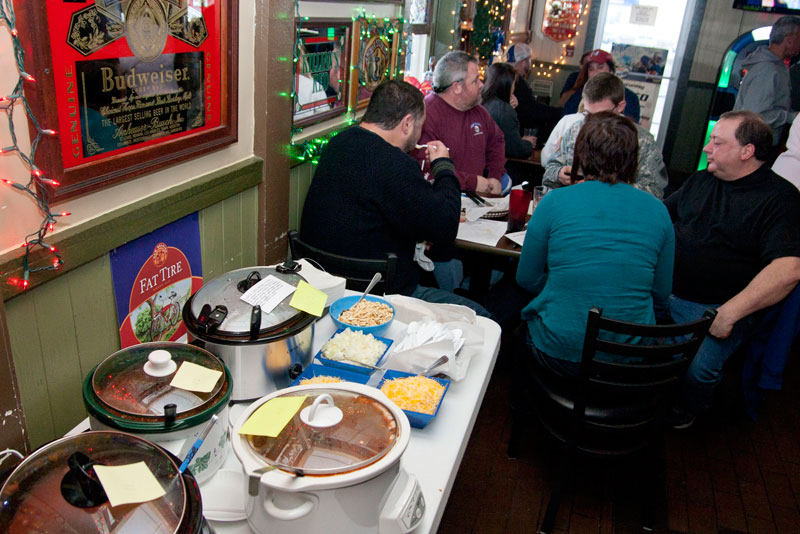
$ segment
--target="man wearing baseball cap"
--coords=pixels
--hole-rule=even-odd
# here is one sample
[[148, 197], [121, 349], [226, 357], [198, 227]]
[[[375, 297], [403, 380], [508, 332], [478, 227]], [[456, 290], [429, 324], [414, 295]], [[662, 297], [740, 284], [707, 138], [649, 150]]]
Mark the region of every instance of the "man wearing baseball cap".
[[515, 109], [522, 129], [537, 129], [536, 135], [541, 142], [537, 143], [540, 145], [547, 139], [554, 126], [561, 119], [561, 109], [546, 105], [537, 100], [526, 79], [532, 65], [530, 45], [523, 43], [514, 43], [507, 49], [507, 63], [513, 66], [518, 76], [513, 95], [518, 104]]
[[[588, 79], [600, 72], [609, 72], [613, 74], [615, 71], [615, 65], [611, 54], [601, 49], [596, 49], [591, 52], [581, 70], [572, 92], [568, 91], [562, 96], [563, 108], [563, 115], [573, 114], [578, 112], [580, 103], [582, 99], [583, 88]], [[633, 120], [638, 123], [640, 118], [640, 108], [638, 96], [632, 91], [625, 87], [625, 107], [624, 114]]]

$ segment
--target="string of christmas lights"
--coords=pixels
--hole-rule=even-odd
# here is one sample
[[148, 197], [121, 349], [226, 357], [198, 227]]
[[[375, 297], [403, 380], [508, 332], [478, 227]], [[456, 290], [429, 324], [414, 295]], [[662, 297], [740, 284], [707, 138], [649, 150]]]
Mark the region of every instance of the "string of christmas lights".
[[[387, 17], [379, 18], [372, 16], [368, 16], [363, 8], [360, 13], [350, 18], [355, 22], [360, 22], [360, 40], [364, 41], [376, 34], [388, 42], [391, 49], [395, 33], [400, 33], [401, 41], [396, 51], [396, 69], [395, 76], [402, 76], [405, 70], [401, 68], [403, 51], [407, 46], [408, 39], [407, 34], [402, 31], [406, 21], [401, 16], [396, 22]], [[332, 138], [345, 128], [341, 128], [312, 139], [307, 139], [298, 143], [292, 142], [289, 147], [289, 154], [292, 159], [303, 162], [310, 161], [313, 165], [317, 164], [323, 149]], [[299, 0], [295, 0], [295, 16], [298, 21], [297, 38], [295, 44], [293, 62], [296, 70], [302, 43], [300, 32], [302, 21], [308, 21], [310, 17], [301, 17], [299, 10]], [[347, 112], [346, 127], [357, 123], [355, 111], [352, 107], [348, 105]], [[292, 138], [302, 132], [302, 128], [292, 126], [291, 134]], [[391, 60], [385, 72], [387, 78], [392, 78]], [[295, 97], [295, 80], [293, 75], [293, 88], [291, 96], [293, 102]], [[356, 66], [350, 65], [351, 76]], [[344, 80], [339, 80], [341, 84]]]
[[[55, 130], [43, 128], [36, 119], [24, 94], [25, 84], [37, 83], [34, 77], [25, 71], [24, 58], [24, 51], [19, 40], [12, 0], [1, 0], [0, 5], [0, 23], [4, 23], [10, 31], [16, 64], [19, 75], [18, 80], [11, 94], [0, 97], [0, 110], [6, 113], [12, 145], [0, 149], [0, 154], [16, 154], [24, 163], [30, 172], [27, 184], [4, 178], [0, 180], [5, 184], [29, 195], [43, 215], [42, 221], [37, 231], [27, 235], [25, 241], [22, 245], [25, 249], [22, 278], [8, 277], [6, 282], [24, 290], [28, 287], [31, 273], [47, 270], [55, 270], [61, 268], [64, 263], [57, 249], [45, 241], [47, 234], [52, 231], [58, 217], [69, 216], [68, 212], [53, 213], [50, 209], [48, 187], [56, 187], [60, 185], [58, 181], [48, 178], [44, 172], [35, 165], [35, 155], [39, 143], [44, 136], [58, 136]], [[29, 152], [27, 154], [18, 146], [13, 117], [15, 106], [21, 104], [31, 124], [36, 130], [36, 135], [31, 143]], [[44, 266], [31, 267], [31, 254], [36, 249], [44, 249], [53, 257], [52, 262]]]

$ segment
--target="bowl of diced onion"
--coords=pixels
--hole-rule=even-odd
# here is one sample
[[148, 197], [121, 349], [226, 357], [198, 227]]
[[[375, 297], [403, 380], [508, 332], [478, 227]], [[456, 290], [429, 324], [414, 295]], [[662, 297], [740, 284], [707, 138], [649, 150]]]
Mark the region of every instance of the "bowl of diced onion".
[[354, 309], [354, 306], [361, 296], [350, 296], [341, 298], [333, 302], [330, 308], [330, 314], [338, 329], [344, 329], [359, 330], [367, 334], [379, 335], [386, 331], [393, 320], [395, 315], [395, 309], [389, 301], [377, 296], [368, 295]]
[[353, 372], [369, 374], [373, 371], [373, 366], [380, 366], [384, 359], [393, 341], [367, 333], [349, 328], [338, 330], [322, 347], [316, 357], [325, 366], [338, 368]]

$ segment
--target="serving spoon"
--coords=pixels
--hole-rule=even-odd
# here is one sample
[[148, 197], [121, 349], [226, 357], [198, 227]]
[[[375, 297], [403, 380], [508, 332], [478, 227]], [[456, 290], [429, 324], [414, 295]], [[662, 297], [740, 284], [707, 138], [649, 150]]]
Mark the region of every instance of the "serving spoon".
[[380, 272], [376, 272], [365, 290], [356, 303], [351, 306], [351, 309], [358, 305], [374, 287], [377, 283], [381, 280], [382, 276]]

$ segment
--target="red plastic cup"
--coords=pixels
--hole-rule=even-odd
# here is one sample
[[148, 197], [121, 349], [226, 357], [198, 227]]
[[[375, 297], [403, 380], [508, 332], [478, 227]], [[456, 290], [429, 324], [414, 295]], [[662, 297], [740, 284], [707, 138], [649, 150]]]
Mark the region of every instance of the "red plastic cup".
[[513, 189], [510, 191], [508, 223], [507, 232], [512, 232], [521, 231], [524, 227], [526, 222], [529, 206], [532, 199], [532, 192], [524, 189]]

